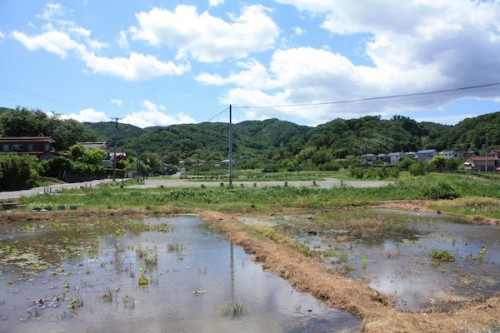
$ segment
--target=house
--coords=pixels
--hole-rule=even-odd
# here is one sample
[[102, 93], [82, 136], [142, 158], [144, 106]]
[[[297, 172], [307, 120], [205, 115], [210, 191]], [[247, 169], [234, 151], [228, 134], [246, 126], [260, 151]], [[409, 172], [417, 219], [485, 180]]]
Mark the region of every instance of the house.
[[494, 171], [500, 168], [500, 149], [494, 149], [486, 156], [475, 156], [469, 157], [467, 161], [464, 164], [464, 168], [469, 165], [472, 171]]
[[360, 156], [360, 164], [363, 165], [369, 165], [373, 164], [374, 160], [375, 162], [377, 158], [377, 156], [373, 154], [365, 154]]
[[55, 141], [50, 137], [29, 137], [0, 137], [0, 143], [1, 151], [6, 153], [11, 152], [21, 154], [27, 154], [37, 156], [41, 160], [45, 160], [54, 157], [55, 153], [53, 152], [52, 145]]
[[432, 158], [438, 154], [437, 150], [435, 149], [429, 149], [425, 150], [421, 150], [417, 151], [415, 158], [416, 161], [423, 161], [424, 163], [428, 163]]
[[492, 156], [474, 156], [469, 158], [464, 164], [464, 168], [466, 165], [465, 163], [469, 164], [472, 171], [493, 171], [498, 167], [500, 167], [500, 160], [498, 157]]
[[390, 159], [390, 163], [391, 165], [395, 165], [398, 162], [404, 158], [404, 153], [398, 152], [392, 152], [394, 153], [390, 153], [387, 155]]
[[439, 156], [443, 156], [446, 159], [451, 159], [455, 157], [455, 153], [451, 151], [443, 151], [438, 153]]

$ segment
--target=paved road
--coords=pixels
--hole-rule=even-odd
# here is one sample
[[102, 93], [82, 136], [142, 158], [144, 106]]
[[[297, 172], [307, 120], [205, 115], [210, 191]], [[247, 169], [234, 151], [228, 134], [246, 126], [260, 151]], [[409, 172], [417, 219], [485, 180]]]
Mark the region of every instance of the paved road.
[[[28, 197], [46, 193], [53, 193], [63, 189], [96, 186], [100, 184], [110, 183], [109, 179], [91, 181], [76, 183], [60, 184], [43, 187], [39, 187], [28, 190], [4, 192], [0, 192], [0, 200], [15, 199], [25, 196]], [[146, 179], [143, 184], [139, 185], [127, 186], [129, 188], [147, 189], [148, 188], [158, 188], [162, 186], [171, 188], [190, 187], [201, 187], [202, 185], [206, 187], [220, 187], [222, 182], [226, 187], [228, 184], [228, 180], [218, 182], [212, 181], [202, 182], [204, 181], [191, 181], [175, 177], [168, 179]], [[322, 181], [290, 181], [286, 182], [288, 186], [305, 187], [317, 186], [320, 188], [332, 188], [344, 186], [357, 187], [379, 187], [386, 186], [393, 183], [386, 181], [344, 181], [332, 178], [328, 178]], [[285, 181], [254, 182], [248, 181], [233, 181], [233, 186], [255, 187], [278, 186], [285, 186]]]
[[77, 188], [82, 187], [96, 186], [102, 183], [102, 184], [109, 183], [111, 179], [101, 179], [103, 180], [98, 180], [83, 182], [75, 183], [59, 184], [43, 187], [38, 187], [27, 190], [17, 191], [12, 191], [0, 192], [0, 200], [12, 199], [16, 199], [24, 196], [28, 197], [35, 196], [40, 194], [49, 193], [53, 193], [63, 189]]

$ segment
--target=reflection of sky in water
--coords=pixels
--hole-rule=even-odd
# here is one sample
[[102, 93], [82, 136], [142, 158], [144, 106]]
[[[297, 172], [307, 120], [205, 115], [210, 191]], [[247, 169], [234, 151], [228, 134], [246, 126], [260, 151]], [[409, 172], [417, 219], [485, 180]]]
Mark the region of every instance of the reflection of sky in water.
[[[355, 279], [367, 277], [369, 285], [378, 290], [396, 295], [400, 307], [412, 310], [427, 305], [444, 305], [445, 300], [451, 297], [462, 299], [466, 297], [488, 297], [500, 291], [500, 227], [496, 226], [467, 224], [450, 222], [449, 218], [428, 215], [418, 217], [418, 222], [412, 224], [420, 236], [414, 241], [404, 239], [400, 240], [387, 239], [375, 244], [357, 241], [348, 243], [336, 243], [328, 237], [319, 236], [303, 238], [308, 240], [310, 247], [319, 246], [326, 251], [330, 243], [333, 249], [341, 247], [348, 255], [347, 263], [355, 269], [348, 275]], [[455, 262], [433, 265], [430, 255], [432, 250], [447, 250], [455, 255]], [[487, 247], [483, 263], [475, 261], [483, 247]]]
[[[322, 306], [310, 295], [294, 292], [286, 281], [262, 271], [261, 266], [251, 261], [249, 256], [240, 247], [234, 246], [226, 239], [212, 232], [197, 218], [180, 217], [176, 218], [147, 220], [152, 224], [170, 223], [171, 232], [144, 232], [136, 236], [122, 232], [119, 238], [113, 233], [100, 237], [81, 235], [77, 247], [71, 248], [71, 255], [61, 254], [61, 258], [71, 258], [71, 261], [53, 262], [49, 268], [23, 277], [21, 272], [9, 265], [0, 265], [0, 284], [5, 285], [0, 290], [0, 332], [50, 332], [55, 331], [84, 332], [304, 332], [359, 331], [360, 320], [347, 313]], [[32, 302], [41, 298], [50, 301], [53, 296], [64, 292], [69, 299], [80, 298], [85, 304], [73, 314], [67, 307], [69, 301], [61, 302], [58, 308], [40, 309]], [[244, 316], [234, 319], [220, 315], [221, 308], [233, 301], [242, 302], [248, 311]], [[38, 242], [37, 249], [52, 247], [54, 241], [63, 238], [63, 232], [53, 237], [42, 237], [34, 231], [30, 242]], [[150, 258], [157, 254], [158, 266], [146, 266], [144, 271], [139, 270], [144, 263], [137, 253], [139, 249], [145, 250]], [[152, 284], [146, 288], [138, 287], [138, 278], [142, 272]], [[113, 302], [106, 302], [102, 296], [107, 291], [113, 295]], [[125, 304], [124, 299], [133, 300], [135, 307]], [[207, 292], [197, 296], [192, 293], [196, 290]], [[51, 306], [56, 306], [58, 302], [46, 302]], [[63, 285], [70, 285], [65, 292]]]

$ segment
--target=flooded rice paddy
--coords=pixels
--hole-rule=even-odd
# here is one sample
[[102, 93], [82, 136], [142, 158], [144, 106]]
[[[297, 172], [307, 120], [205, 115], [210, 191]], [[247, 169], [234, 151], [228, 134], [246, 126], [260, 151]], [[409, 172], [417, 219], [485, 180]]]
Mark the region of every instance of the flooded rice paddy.
[[[314, 216], [305, 216], [310, 230], [290, 234], [294, 239], [315, 251], [320, 251], [325, 265], [382, 292], [394, 295], [398, 308], [412, 311], [430, 307], [435, 307], [446, 311], [471, 299], [491, 297], [500, 291], [500, 226], [478, 225], [442, 215], [378, 210], [374, 214], [401, 214], [407, 219], [397, 231], [381, 234], [374, 231], [374, 236], [370, 237], [370, 231], [362, 233], [345, 228], [321, 228], [315, 229]], [[274, 221], [267, 221], [248, 219], [247, 223], [276, 224], [276, 217]], [[284, 217], [277, 224], [292, 224], [294, 218]]]
[[235, 246], [223, 237], [209, 230], [198, 217], [183, 217], [120, 221], [103, 221], [92, 223], [59, 223], [37, 224], [28, 222], [24, 225], [0, 226], [0, 332], [337, 332], [359, 332], [360, 320], [345, 312], [324, 307], [310, 295], [296, 292], [282, 279], [264, 272], [259, 264], [254, 263], [241, 247]]

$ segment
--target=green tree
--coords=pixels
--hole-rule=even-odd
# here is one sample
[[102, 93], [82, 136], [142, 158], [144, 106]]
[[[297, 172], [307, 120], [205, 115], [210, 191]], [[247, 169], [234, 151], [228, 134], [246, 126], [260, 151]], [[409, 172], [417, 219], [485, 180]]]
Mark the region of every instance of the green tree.
[[446, 158], [443, 156], [441, 156], [437, 155], [439, 156], [435, 156], [429, 161], [428, 166], [428, 168], [432, 170], [442, 170], [446, 168]]
[[35, 185], [40, 173], [42, 170], [41, 165], [37, 158], [29, 155], [18, 155], [14, 153], [0, 153], [0, 191], [14, 190], [18, 190], [30, 188]]

